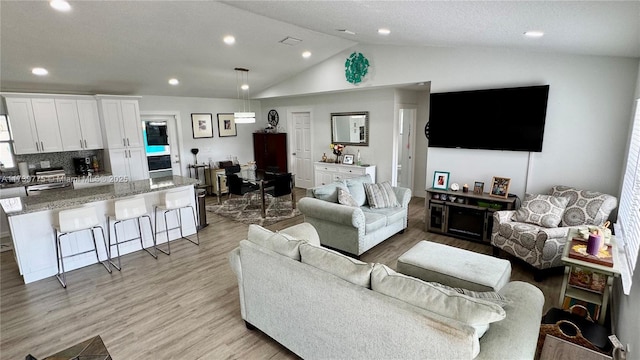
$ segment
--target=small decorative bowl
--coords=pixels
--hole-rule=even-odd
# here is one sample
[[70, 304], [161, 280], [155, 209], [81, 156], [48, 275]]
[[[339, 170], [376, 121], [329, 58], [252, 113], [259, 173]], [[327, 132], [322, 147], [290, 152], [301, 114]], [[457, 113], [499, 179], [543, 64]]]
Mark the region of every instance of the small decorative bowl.
[[445, 194], [440, 194], [440, 199], [446, 201], [447, 199], [447, 195]]
[[455, 196], [451, 196], [450, 194], [449, 199], [451, 202], [455, 202], [455, 201], [457, 197]]
[[464, 204], [464, 198], [459, 198], [458, 197], [457, 202], [462, 204], [463, 202]]

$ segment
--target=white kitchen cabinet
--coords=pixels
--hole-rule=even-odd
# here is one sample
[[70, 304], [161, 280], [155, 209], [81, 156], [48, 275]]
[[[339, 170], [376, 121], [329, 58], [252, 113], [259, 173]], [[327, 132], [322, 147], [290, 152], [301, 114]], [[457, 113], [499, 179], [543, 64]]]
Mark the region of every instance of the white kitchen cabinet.
[[56, 108], [64, 151], [102, 149], [102, 138], [96, 100], [77, 99], [55, 99]]
[[368, 174], [370, 175], [373, 182], [376, 182], [376, 169], [375, 165], [367, 166], [347, 165], [331, 163], [317, 162], [314, 165], [314, 170], [315, 186], [325, 185], [337, 181], [362, 176]]
[[109, 149], [108, 154], [108, 158], [110, 170], [114, 178], [121, 177], [125, 177], [129, 179], [129, 181], [146, 179], [149, 178], [148, 166], [145, 149], [141, 146], [136, 148], [118, 149]]
[[100, 100], [100, 108], [102, 113], [104, 130], [108, 149], [117, 149], [141, 147], [143, 146], [141, 119], [140, 118], [138, 100], [105, 98]]
[[45, 153], [63, 151], [63, 147], [54, 99], [50, 98], [38, 98], [6, 97], [6, 103], [14, 141], [14, 150], [16, 154]]

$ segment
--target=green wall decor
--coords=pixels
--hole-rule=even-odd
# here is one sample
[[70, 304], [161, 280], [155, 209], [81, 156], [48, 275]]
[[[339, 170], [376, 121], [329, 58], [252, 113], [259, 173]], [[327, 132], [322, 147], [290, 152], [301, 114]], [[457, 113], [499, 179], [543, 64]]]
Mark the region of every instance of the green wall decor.
[[369, 62], [367, 58], [361, 53], [353, 52], [347, 59], [345, 63], [345, 76], [347, 81], [353, 84], [357, 84], [361, 82], [364, 77], [368, 72]]

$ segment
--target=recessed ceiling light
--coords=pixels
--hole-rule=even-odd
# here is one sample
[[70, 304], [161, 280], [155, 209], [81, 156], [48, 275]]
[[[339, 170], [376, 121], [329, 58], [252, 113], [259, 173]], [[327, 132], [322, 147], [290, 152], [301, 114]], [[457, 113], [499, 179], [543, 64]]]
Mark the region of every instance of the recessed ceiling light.
[[50, 2], [50, 6], [56, 10], [66, 12], [71, 10], [71, 6], [70, 5], [67, 1], [63, 0], [51, 0]]
[[44, 76], [48, 74], [48, 70], [44, 69], [46, 68], [37, 67], [32, 69], [32, 74], [40, 76]]
[[310, 51], [305, 51], [302, 53], [302, 57], [304, 58], [308, 58], [312, 55]]
[[174, 86], [179, 84], [179, 80], [175, 78], [172, 78], [168, 80], [168, 82], [170, 85], [174, 85]]
[[249, 85], [247, 84], [242, 84], [241, 87], [241, 89], [246, 91], [247, 90], [249, 89]]
[[230, 35], [223, 37], [223, 40], [226, 44], [231, 45], [235, 43], [235, 37]]
[[523, 34], [526, 36], [532, 38], [539, 38], [543, 36], [544, 36], [544, 32], [540, 31], [527, 31]]
[[378, 33], [382, 35], [389, 35], [391, 31], [389, 30], [391, 29], [384, 28], [380, 28], [379, 30], [378, 28]]

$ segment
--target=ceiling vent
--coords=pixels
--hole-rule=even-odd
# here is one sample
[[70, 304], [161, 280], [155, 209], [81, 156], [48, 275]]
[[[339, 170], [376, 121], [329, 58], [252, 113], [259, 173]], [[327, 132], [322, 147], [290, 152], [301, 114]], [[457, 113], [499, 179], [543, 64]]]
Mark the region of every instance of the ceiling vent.
[[279, 42], [286, 45], [293, 46], [298, 45], [302, 40], [295, 38], [291, 37], [287, 37], [282, 40]]

